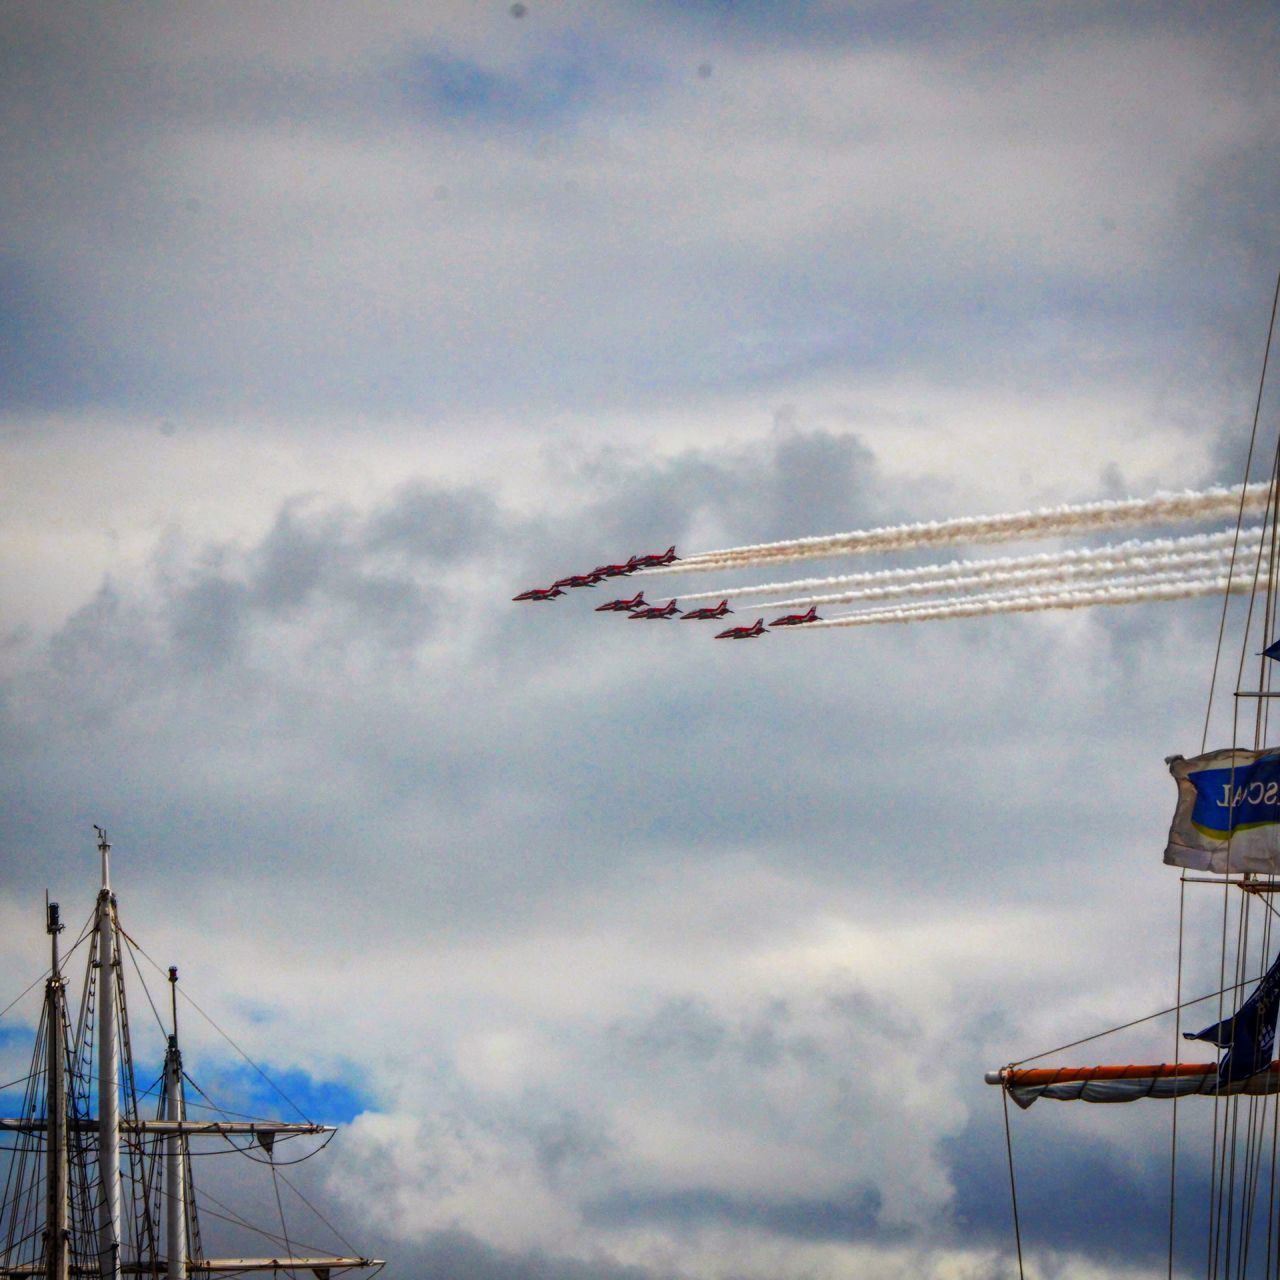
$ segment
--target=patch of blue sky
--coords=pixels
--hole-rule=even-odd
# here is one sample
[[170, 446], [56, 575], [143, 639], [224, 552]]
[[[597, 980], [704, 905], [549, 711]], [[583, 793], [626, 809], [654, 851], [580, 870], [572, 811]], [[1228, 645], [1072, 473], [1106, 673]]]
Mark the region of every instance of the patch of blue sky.
[[[264, 1068], [265, 1077], [247, 1063], [226, 1063], [216, 1066], [204, 1065], [193, 1077], [215, 1105], [236, 1113], [292, 1121], [301, 1115], [317, 1123], [344, 1124], [374, 1107], [370, 1096], [352, 1079], [328, 1079], [315, 1076], [299, 1067]], [[209, 1105], [193, 1090], [188, 1090], [188, 1106]]]
[[58, 408], [92, 401], [112, 380], [82, 336], [82, 321], [76, 301], [61, 289], [54, 273], [27, 264], [8, 254], [0, 257], [0, 293], [5, 303], [0, 309], [0, 410]]
[[666, 6], [685, 16], [716, 24], [716, 34], [724, 38], [782, 40], [788, 43], [815, 41], [890, 41], [937, 36], [941, 23], [955, 24], [956, 11], [941, 0], [893, 0], [857, 5], [832, 4], [827, 0], [666, 0]]
[[273, 1006], [253, 1001], [245, 1000], [240, 1002], [238, 1008], [240, 1013], [246, 1020], [255, 1025], [265, 1025], [275, 1021], [278, 1015], [277, 1011]]
[[15, 1116], [20, 1111], [26, 1086], [26, 1074], [29, 1069], [31, 1052], [36, 1031], [32, 1026], [11, 1025], [0, 1027], [0, 1087], [0, 1111], [0, 1115]]
[[443, 50], [425, 50], [412, 57], [402, 71], [404, 92], [413, 106], [437, 119], [467, 125], [547, 130], [569, 125], [601, 101], [634, 94], [643, 95], [665, 82], [667, 76], [661, 64], [589, 39], [577, 38], [554, 49], [541, 51], [515, 67], [493, 68]]
[[[1101, 0], [1081, 0], [1069, 6], [1029, 6], [997, 0], [958, 6], [946, 0], [873, 0], [855, 5], [823, 0], [663, 0], [664, 8], [713, 30], [718, 40], [775, 44], [913, 45], [938, 42], [947, 38], [970, 39], [987, 34], [1065, 32], [1103, 23], [1126, 29], [1139, 28], [1157, 19], [1156, 12], [1123, 12]], [[1190, 19], [1190, 4], [1159, 6], [1159, 11], [1176, 17], [1180, 10]]]

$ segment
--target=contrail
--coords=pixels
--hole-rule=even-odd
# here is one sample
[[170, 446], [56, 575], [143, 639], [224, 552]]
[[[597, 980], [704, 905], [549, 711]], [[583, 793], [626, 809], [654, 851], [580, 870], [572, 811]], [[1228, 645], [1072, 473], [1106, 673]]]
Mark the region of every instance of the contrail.
[[[1232, 547], [1236, 540], [1235, 530], [1227, 529], [1218, 532], [1157, 539], [1134, 539], [1092, 548], [1081, 548], [980, 560], [953, 560], [942, 563], [774, 583], [738, 585], [680, 595], [684, 601], [715, 600], [748, 596], [755, 598], [841, 587], [852, 589], [915, 583], [935, 583], [950, 578], [979, 573], [1011, 572], [1051, 566], [1062, 566], [1107, 559], [1218, 551]], [[1263, 530], [1257, 526], [1240, 531], [1239, 544], [1242, 554], [1255, 550]]]
[[1108, 500], [990, 516], [962, 517], [738, 547], [703, 553], [646, 573], [684, 573], [831, 556], [978, 542], [1006, 541], [1145, 524], [1155, 524], [1235, 515], [1243, 501], [1246, 511], [1265, 507], [1270, 485], [1260, 482], [1247, 486], [1160, 494], [1144, 499]]
[[799, 632], [828, 628], [956, 619], [997, 614], [1169, 601], [1220, 594], [1228, 590], [1235, 595], [1254, 590], [1252, 579], [1242, 577], [1228, 578], [1224, 575], [1205, 578], [1196, 577], [1139, 585], [1100, 585], [1079, 590], [1054, 593], [1014, 595], [999, 599], [975, 598], [957, 602], [905, 608], [863, 611], [788, 629]]
[[[1072, 591], [1088, 591], [1106, 589], [1131, 589], [1153, 584], [1181, 583], [1185, 581], [1217, 579], [1224, 576], [1225, 566], [1191, 573], [1180, 571], [1161, 573], [1138, 573], [1113, 576], [1103, 581], [1074, 587], [1070, 583], [1048, 584], [1048, 591], [1030, 591], [1021, 587], [1001, 587], [975, 595], [952, 600], [942, 597], [869, 612], [883, 612], [906, 613], [925, 611], [955, 603], [1002, 603], [1031, 595], [1060, 594]], [[856, 616], [847, 614], [840, 617]]]
[[[1052, 563], [1013, 570], [991, 571], [976, 565], [973, 571], [947, 578], [890, 584], [877, 584], [830, 594], [798, 597], [768, 602], [771, 608], [777, 609], [925, 595], [966, 592], [989, 588], [1038, 586], [1047, 587], [1068, 586], [1081, 579], [1104, 579], [1124, 574], [1137, 575], [1148, 579], [1172, 575], [1185, 576], [1195, 571], [1225, 571], [1232, 560], [1230, 547], [1150, 557], [1137, 556], [1104, 558], [1085, 561]], [[1257, 551], [1255, 542], [1249, 550]]]

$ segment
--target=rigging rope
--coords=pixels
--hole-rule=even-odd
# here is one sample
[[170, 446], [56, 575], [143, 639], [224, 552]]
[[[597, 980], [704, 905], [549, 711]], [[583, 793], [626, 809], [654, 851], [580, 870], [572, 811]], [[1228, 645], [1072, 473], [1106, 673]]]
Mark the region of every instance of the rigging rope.
[[[1172, 1100], [1168, 1234], [1168, 1263], [1167, 1280], [1173, 1280], [1176, 1213], [1176, 1189], [1178, 1118], [1178, 1095], [1175, 1090]], [[1186, 887], [1185, 877], [1181, 877], [1179, 884], [1179, 915], [1177, 941], [1177, 959], [1175, 997], [1174, 1048], [1173, 1059], [1176, 1068], [1180, 1060], [1181, 1048], [1181, 1003]]]
[[[1251, 1186], [1250, 1170], [1255, 1149], [1260, 1145], [1256, 1124], [1259, 1111], [1253, 1106], [1246, 1108], [1242, 1140], [1240, 1099], [1215, 1097], [1212, 1139], [1209, 1253], [1205, 1265], [1209, 1280], [1230, 1274], [1234, 1247], [1238, 1274], [1243, 1276], [1247, 1263], [1255, 1186]], [[1240, 652], [1235, 678], [1236, 693], [1242, 690], [1254, 615], [1255, 596], [1262, 578], [1263, 555], [1269, 539], [1271, 552], [1267, 575], [1268, 597], [1262, 611], [1262, 631], [1266, 637], [1275, 605], [1274, 577], [1270, 571], [1275, 559], [1277, 474], [1274, 457], [1264, 520], [1264, 534], [1252, 563], [1252, 588], [1244, 612]], [[1280, 299], [1280, 275], [1275, 288], [1254, 409], [1246, 467], [1246, 485], [1257, 443], [1263, 398]], [[1250, 898], [1247, 894], [1238, 908], [1235, 930], [1234, 976], [1239, 980], [1248, 970]], [[1228, 893], [1225, 884], [1220, 943], [1220, 978], [1225, 976], [1230, 945]], [[1206, 744], [1227, 615], [1225, 597], [1205, 721]], [[1265, 707], [1256, 704], [1253, 716], [1252, 747], [1257, 751], [1264, 745]], [[1240, 746], [1240, 699], [1234, 698], [1231, 719], [1233, 749]], [[1260, 690], [1268, 679], [1267, 659], [1259, 657]], [[1264, 920], [1262, 964], [1265, 968], [1270, 919]], [[1240, 1198], [1238, 1242], [1234, 1235], [1237, 1191]], [[1236, 572], [1237, 551], [1233, 549], [1229, 578]], [[1243, 523], [1243, 509], [1237, 513], [1237, 534]], [[1243, 1175], [1237, 1178], [1237, 1168], [1243, 1164]]]
[[[292, 1100], [238, 1044], [187, 992], [180, 983], [178, 994], [218, 1033], [265, 1082], [271, 1088], [309, 1124], [314, 1123], [297, 1103]], [[164, 973], [163, 968], [135, 940], [125, 935], [130, 944], [159, 972]]]
[[1208, 993], [1200, 997], [1185, 1001], [1125, 1023], [1114, 1026], [1066, 1044], [1014, 1061], [1010, 1065], [1016, 1068], [1056, 1053], [1062, 1052], [1131, 1028], [1203, 1002], [1217, 998], [1251, 984], [1255, 980], [1250, 978], [1224, 989]]
[[1018, 1205], [1010, 1120], [1008, 1101], [1008, 1089], [1002, 1089], [1005, 1133], [1011, 1197], [1019, 1280], [1025, 1280], [1020, 1224], [1020, 1217]]

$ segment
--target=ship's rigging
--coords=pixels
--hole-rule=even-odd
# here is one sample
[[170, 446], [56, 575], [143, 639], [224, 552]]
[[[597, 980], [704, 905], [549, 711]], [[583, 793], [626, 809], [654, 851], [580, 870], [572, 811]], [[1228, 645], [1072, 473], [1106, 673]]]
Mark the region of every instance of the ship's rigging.
[[[74, 1277], [120, 1280], [127, 1276], [166, 1276], [170, 1280], [260, 1272], [308, 1272], [323, 1280], [344, 1271], [377, 1272], [383, 1262], [356, 1254], [298, 1247], [285, 1222], [280, 1182], [309, 1204], [282, 1171], [275, 1152], [292, 1138], [330, 1136], [332, 1125], [240, 1116], [216, 1109], [184, 1069], [178, 1034], [178, 970], [168, 969], [170, 995], [163, 1070], [154, 1084], [140, 1089], [125, 984], [126, 960], [138, 969], [138, 946], [122, 928], [110, 880], [110, 845], [100, 828], [101, 885], [90, 921], [64, 956], [59, 904], [47, 903], [46, 920], [51, 958], [30, 1069], [15, 1085], [23, 1088], [19, 1113], [0, 1119], [4, 1174], [0, 1212], [0, 1280], [70, 1280]], [[269, 1166], [279, 1230], [252, 1227], [231, 1205], [205, 1209], [205, 1215], [265, 1239], [271, 1250], [262, 1256], [211, 1256], [207, 1254], [193, 1173], [193, 1153], [210, 1140]], [[85, 978], [73, 1004], [64, 965], [83, 948]], [[188, 1109], [209, 1115], [193, 1119]]]
[[[1261, 485], [1250, 485], [1280, 295], [1280, 280], [1276, 283], [1241, 495], [1265, 489], [1265, 514], [1260, 534], [1244, 534], [1245, 500], [1240, 501], [1199, 755], [1193, 762], [1174, 756], [1168, 763], [1180, 786], [1179, 815], [1189, 839], [1171, 836], [1166, 861], [1183, 867], [1179, 888], [1177, 965], [1174, 1001], [1168, 1008], [987, 1072], [987, 1083], [1001, 1087], [1018, 1272], [1025, 1275], [1010, 1101], [1025, 1109], [1040, 1099], [1095, 1102], [1166, 1099], [1170, 1107], [1167, 1271], [1170, 1278], [1201, 1262], [1209, 1280], [1280, 1275], [1280, 1062], [1273, 1060], [1277, 1003], [1280, 885], [1280, 812], [1262, 811], [1280, 795], [1280, 782], [1257, 785], [1257, 811], [1247, 812], [1258, 777], [1280, 767], [1280, 752], [1266, 746], [1280, 647], [1276, 647], [1280, 576], [1280, 438], [1272, 454], [1269, 478]], [[1044, 1064], [1087, 1043], [1163, 1018], [1172, 1023], [1172, 1050], [1165, 1062], [1088, 1066]], [[1183, 998], [1183, 974], [1191, 949], [1187, 936], [1188, 893], [1213, 885], [1219, 892], [1216, 991], [1194, 999]], [[1205, 755], [1229, 628], [1229, 600], [1233, 590], [1246, 598], [1231, 703], [1231, 747]], [[1205, 818], [1206, 807], [1191, 810], [1199, 777], [1218, 765], [1219, 809], [1227, 814], [1221, 831]], [[1207, 1174], [1192, 1184], [1208, 1192], [1189, 1199], [1178, 1192], [1202, 1134], [1209, 1150]], [[1183, 1061], [1184, 1039], [1211, 1042], [1227, 1051], [1219, 1062]], [[1190, 1107], [1210, 1107], [1210, 1115], [1198, 1114], [1195, 1136], [1179, 1132], [1180, 1098]], [[1212, 1016], [1216, 1021], [1203, 1031], [1183, 1032]]]

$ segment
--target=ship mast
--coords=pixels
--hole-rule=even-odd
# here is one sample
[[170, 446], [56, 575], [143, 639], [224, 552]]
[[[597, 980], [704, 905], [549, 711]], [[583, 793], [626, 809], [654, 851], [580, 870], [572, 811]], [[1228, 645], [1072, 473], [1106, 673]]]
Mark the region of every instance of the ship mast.
[[99, 1165], [102, 1188], [99, 1227], [99, 1273], [102, 1280], [121, 1280], [122, 1199], [120, 1169], [119, 1074], [119, 1040], [116, 969], [119, 959], [115, 928], [114, 902], [110, 887], [109, 860], [110, 847], [104, 829], [96, 828], [101, 859], [101, 888], [98, 896], [96, 925], [99, 1004], [98, 1110], [99, 1118]]
[[[121, 961], [129, 938], [121, 929], [110, 877], [110, 845], [102, 828], [95, 828], [101, 861], [101, 884], [91, 924], [85, 932], [89, 955], [77, 1034], [70, 1036], [59, 937], [62, 927], [57, 904], [47, 902], [46, 927], [51, 939], [51, 967], [44, 994], [44, 1019], [21, 1116], [0, 1118], [0, 1141], [16, 1137], [21, 1190], [0, 1204], [0, 1280], [205, 1280], [223, 1273], [310, 1271], [324, 1280], [338, 1272], [381, 1269], [382, 1260], [359, 1256], [316, 1253], [300, 1256], [206, 1257], [200, 1244], [189, 1161], [191, 1136], [215, 1138], [234, 1147], [257, 1143], [272, 1165], [276, 1138], [331, 1133], [333, 1127], [313, 1122], [242, 1118], [187, 1119], [177, 1014], [177, 968], [170, 968], [171, 1026], [165, 1058], [163, 1102], [155, 1120], [138, 1115]], [[165, 1205], [163, 1242], [153, 1212], [152, 1190], [159, 1190]], [[95, 1059], [97, 1072], [97, 1116], [78, 1087], [89, 1089]], [[127, 1189], [121, 1167], [122, 1148], [128, 1151], [130, 1176]], [[43, 1163], [26, 1163], [26, 1154], [44, 1148]], [[31, 1228], [43, 1197], [44, 1229]], [[12, 1219], [16, 1206], [23, 1220], [6, 1232], [5, 1215]], [[125, 1226], [133, 1228], [125, 1257]]]
[[178, 969], [172, 965], [168, 971], [171, 990], [173, 1032], [169, 1037], [165, 1068], [166, 1078], [167, 1119], [175, 1124], [175, 1130], [166, 1137], [165, 1172], [165, 1191], [167, 1210], [167, 1280], [186, 1280], [186, 1226], [184, 1138], [181, 1131], [181, 1123], [185, 1118], [183, 1096], [181, 1056], [178, 1045], [177, 1024], [177, 991]]
[[48, 1280], [69, 1280], [69, 1220], [70, 1216], [67, 1129], [65, 989], [61, 974], [58, 936], [62, 929], [58, 903], [47, 903], [46, 922], [51, 941], [51, 975], [46, 984], [47, 1056], [47, 1151], [46, 1274]]

